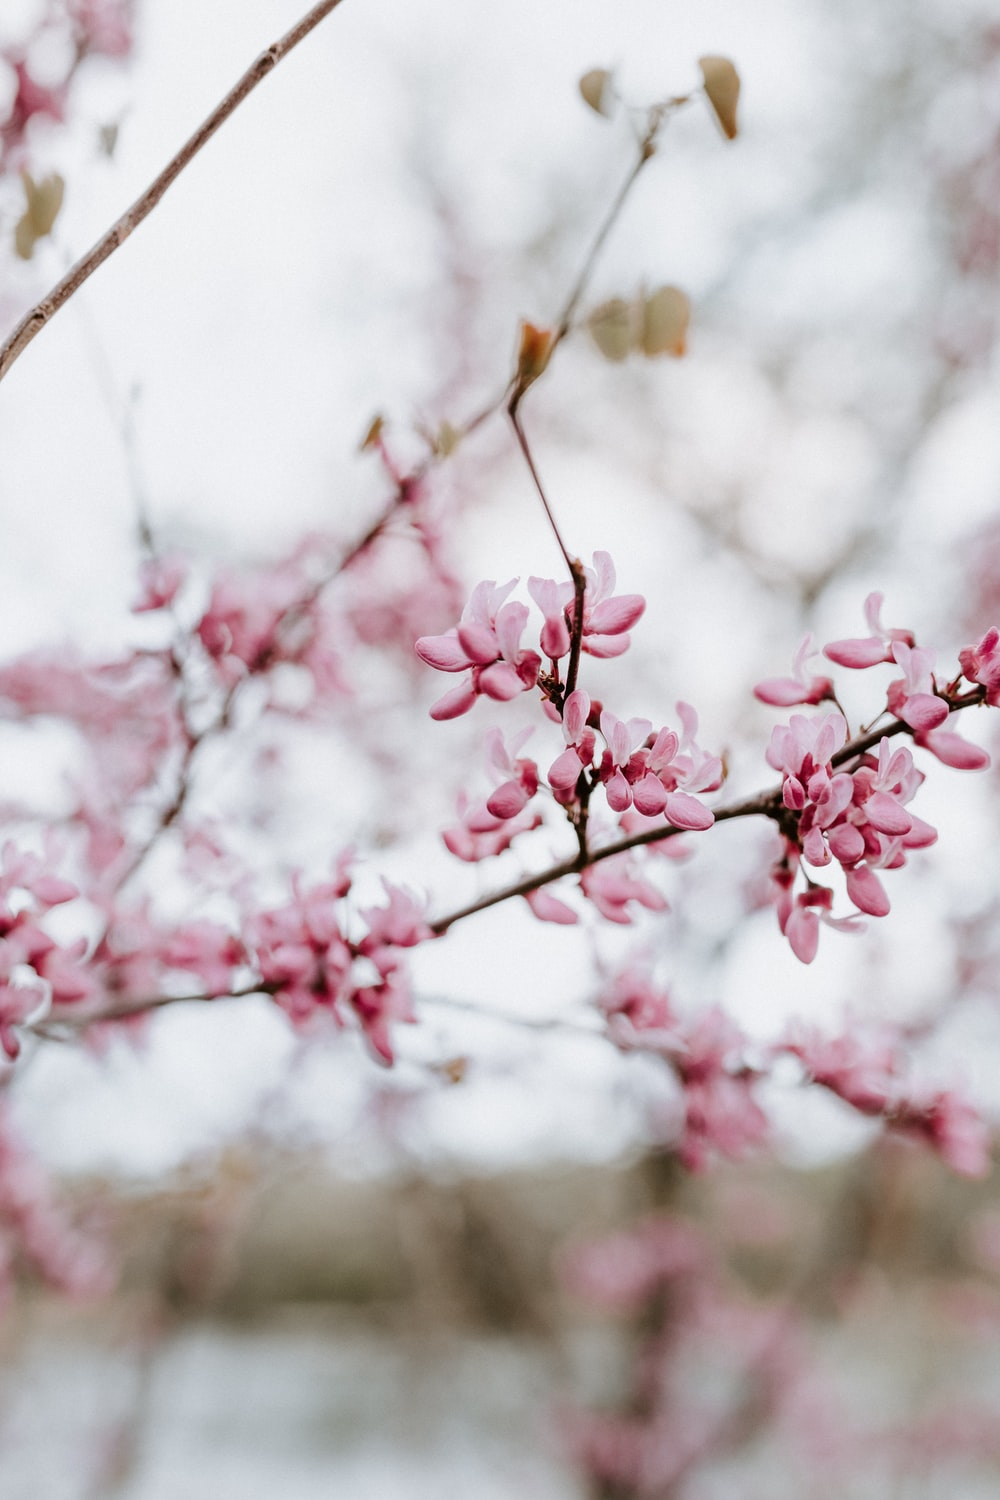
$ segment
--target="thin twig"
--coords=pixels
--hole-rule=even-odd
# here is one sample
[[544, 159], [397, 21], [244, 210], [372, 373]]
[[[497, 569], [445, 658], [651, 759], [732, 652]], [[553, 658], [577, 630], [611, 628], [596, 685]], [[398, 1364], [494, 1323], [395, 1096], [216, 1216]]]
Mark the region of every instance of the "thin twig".
[[156, 206], [178, 176], [235, 110], [291, 50], [308, 35], [342, 0], [320, 0], [278, 41], [264, 51], [134, 203], [36, 306], [23, 318], [0, 348], [0, 380], [39, 332], [84, 283], [123, 243]]

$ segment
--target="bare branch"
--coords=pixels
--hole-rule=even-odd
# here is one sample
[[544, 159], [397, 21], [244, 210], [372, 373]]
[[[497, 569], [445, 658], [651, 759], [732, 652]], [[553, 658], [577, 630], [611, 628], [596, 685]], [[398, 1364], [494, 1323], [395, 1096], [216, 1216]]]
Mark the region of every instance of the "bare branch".
[[342, 0], [320, 0], [279, 40], [264, 51], [134, 203], [84, 256], [76, 262], [51, 291], [23, 318], [0, 348], [0, 381], [32, 340], [103, 262], [115, 252], [155, 207], [182, 171], [237, 108], [290, 51], [312, 31]]

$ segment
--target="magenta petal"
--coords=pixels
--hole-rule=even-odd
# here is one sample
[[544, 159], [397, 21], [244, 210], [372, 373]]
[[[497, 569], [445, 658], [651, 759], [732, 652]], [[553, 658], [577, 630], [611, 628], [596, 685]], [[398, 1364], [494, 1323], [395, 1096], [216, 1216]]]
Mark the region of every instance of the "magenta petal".
[[870, 824], [879, 832], [892, 836], [898, 836], [909, 832], [912, 825], [912, 817], [895, 799], [883, 792], [874, 792], [864, 804], [864, 811]]
[[949, 716], [950, 711], [946, 702], [932, 694], [918, 693], [909, 697], [899, 712], [899, 717], [918, 733], [925, 733], [939, 727]]
[[823, 654], [839, 665], [856, 669], [866, 668], [891, 659], [883, 639], [875, 637], [860, 639], [846, 639], [830, 643], [823, 648]]
[[588, 621], [588, 633], [612, 635], [616, 635], [630, 629], [644, 613], [646, 600], [640, 595], [624, 595], [606, 600], [598, 604], [591, 610]]
[[523, 809], [529, 799], [525, 790], [518, 781], [509, 781], [494, 791], [487, 801], [487, 809], [497, 818], [504, 820], [514, 817]]
[[455, 634], [423, 637], [417, 640], [414, 648], [418, 656], [427, 664], [439, 670], [451, 672], [465, 670], [471, 665], [470, 660], [461, 646]]
[[480, 691], [490, 698], [499, 701], [508, 701], [519, 695], [524, 686], [516, 670], [507, 663], [500, 662], [486, 668], [481, 672], [479, 680]]
[[887, 915], [890, 909], [889, 900], [881, 883], [873, 871], [866, 865], [859, 865], [855, 869], [847, 871], [846, 877], [847, 891], [850, 898], [860, 910], [874, 917], [881, 917]]
[[713, 826], [715, 819], [714, 813], [689, 794], [682, 792], [674, 792], [667, 795], [665, 812], [672, 826], [694, 831], [703, 831]]

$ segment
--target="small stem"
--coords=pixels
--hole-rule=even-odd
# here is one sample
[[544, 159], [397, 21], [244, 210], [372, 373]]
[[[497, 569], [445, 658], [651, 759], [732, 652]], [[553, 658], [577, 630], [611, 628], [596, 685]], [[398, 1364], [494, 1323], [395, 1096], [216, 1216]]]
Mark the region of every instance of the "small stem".
[[320, 0], [278, 41], [264, 51], [134, 203], [18, 324], [0, 348], [0, 381], [4, 377], [18, 357], [42, 329], [86, 281], [124, 242], [134, 230], [152, 211], [179, 175], [238, 107], [288, 53], [297, 46], [342, 0]]
[[519, 445], [545, 512], [567, 567], [575, 584], [578, 572], [582, 575], [581, 565], [568, 551], [548, 501], [521, 422], [518, 409], [524, 388], [518, 387], [508, 404], [508, 413]]

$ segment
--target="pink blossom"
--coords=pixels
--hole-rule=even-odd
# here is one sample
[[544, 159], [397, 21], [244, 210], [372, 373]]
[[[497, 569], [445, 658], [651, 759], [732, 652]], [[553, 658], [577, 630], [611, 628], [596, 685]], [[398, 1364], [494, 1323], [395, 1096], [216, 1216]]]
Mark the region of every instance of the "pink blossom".
[[163, 609], [172, 603], [185, 579], [187, 571], [186, 563], [177, 556], [145, 560], [140, 566], [139, 575], [141, 587], [140, 597], [130, 606], [135, 614]]
[[[598, 657], [615, 657], [624, 653], [631, 643], [628, 632], [645, 610], [645, 599], [639, 594], [615, 596], [616, 571], [609, 553], [599, 550], [593, 554], [593, 568], [584, 569], [587, 580], [583, 608], [582, 650]], [[575, 599], [569, 607], [571, 625]]]
[[994, 626], [987, 631], [976, 646], [965, 647], [959, 653], [959, 660], [963, 674], [969, 681], [986, 687], [986, 702], [992, 706], [1000, 706], [1000, 630]]
[[525, 899], [534, 915], [540, 920], [559, 925], [576, 925], [579, 919], [576, 912], [545, 887], [526, 893]]
[[170, 936], [162, 951], [162, 960], [167, 966], [196, 974], [209, 993], [223, 995], [228, 994], [233, 985], [235, 971], [246, 959], [244, 948], [239, 939], [219, 923], [203, 919], [198, 919], [177, 928]]
[[607, 920], [627, 926], [632, 920], [627, 904], [634, 901], [652, 911], [664, 911], [667, 907], [666, 900], [655, 888], [638, 876], [629, 854], [625, 852], [607, 858], [583, 870], [580, 880], [581, 887], [587, 897]]
[[528, 580], [528, 591], [545, 618], [539, 643], [543, 654], [556, 663], [570, 652], [571, 636], [567, 618], [568, 606], [574, 598], [574, 587], [572, 583], [561, 583], [532, 576]]
[[66, 82], [50, 88], [39, 84], [32, 76], [24, 59], [8, 58], [16, 77], [16, 92], [7, 117], [0, 126], [0, 163], [23, 147], [28, 124], [37, 115], [46, 116], [56, 121], [63, 120], [66, 96]]
[[516, 583], [515, 579], [499, 587], [491, 579], [477, 585], [463, 613], [459, 626], [443, 635], [421, 637], [415, 644], [416, 654], [429, 665], [444, 672], [470, 672], [468, 679], [436, 702], [430, 710], [431, 717], [440, 720], [456, 717], [469, 711], [478, 696], [483, 695], [499, 701], [507, 701], [535, 685], [542, 660], [536, 652], [521, 649], [520, 641], [528, 616], [527, 607], [519, 602], [504, 602]]
[[591, 715], [591, 700], [585, 690], [577, 689], [567, 697], [563, 708], [562, 729], [567, 748], [550, 766], [546, 777], [559, 803], [567, 804], [575, 798], [577, 784], [582, 771], [590, 768], [593, 762], [597, 735], [589, 722]]
[[494, 857], [505, 851], [519, 834], [537, 829], [542, 823], [542, 814], [527, 807], [514, 818], [500, 818], [489, 812], [484, 802], [471, 805], [465, 793], [461, 791], [458, 798], [459, 826], [444, 831], [442, 837], [446, 846], [453, 855], [467, 862], [476, 862], [484, 858]]
[[827, 677], [806, 674], [806, 662], [815, 654], [813, 634], [806, 634], [793, 657], [792, 675], [787, 678], [768, 679], [756, 685], [753, 690], [755, 696], [761, 701], [771, 705], [785, 707], [801, 704], [816, 705], [833, 696], [833, 682]]
[[627, 1049], [637, 1042], [650, 1041], [655, 1045], [665, 1044], [677, 1047], [683, 1046], [677, 1031], [677, 1020], [668, 992], [654, 985], [651, 978], [635, 965], [631, 965], [616, 977], [609, 991], [600, 998], [598, 1004], [608, 1023], [609, 1036], [620, 1046]]
[[823, 648], [824, 655], [838, 664], [849, 668], [862, 669], [883, 662], [892, 660], [892, 644], [899, 641], [911, 647], [915, 644], [912, 631], [900, 629], [887, 629], [882, 626], [880, 616], [884, 595], [874, 592], [867, 596], [864, 607], [865, 617], [871, 633], [868, 637], [841, 640], [830, 643]]
[[76, 33], [77, 44], [83, 54], [98, 54], [114, 58], [124, 58], [132, 49], [132, 26], [133, 0], [68, 0], [68, 15]]
[[499, 785], [487, 800], [486, 807], [492, 817], [504, 820], [518, 816], [536, 794], [539, 784], [538, 771], [534, 760], [518, 757], [517, 752], [533, 732], [530, 728], [516, 735], [508, 750], [501, 730], [495, 729], [487, 730], [486, 741], [488, 766]]
[[890, 684], [887, 695], [888, 709], [920, 735], [936, 729], [949, 717], [950, 710], [946, 701], [935, 694], [935, 685], [931, 670], [934, 660], [934, 651], [908, 646], [904, 641], [895, 641], [891, 648], [892, 657], [903, 670], [904, 677]]

